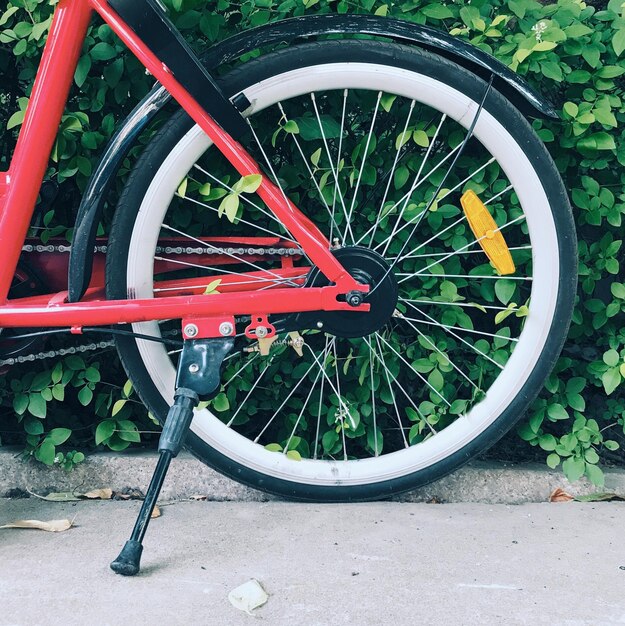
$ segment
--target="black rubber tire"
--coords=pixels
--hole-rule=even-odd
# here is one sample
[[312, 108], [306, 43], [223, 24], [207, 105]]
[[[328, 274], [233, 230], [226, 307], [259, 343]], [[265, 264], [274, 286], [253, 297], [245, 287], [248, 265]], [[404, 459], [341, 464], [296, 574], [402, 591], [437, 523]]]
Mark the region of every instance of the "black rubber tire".
[[[303, 484], [275, 478], [250, 469], [221, 454], [191, 432], [185, 447], [205, 463], [233, 479], [268, 492], [292, 499], [308, 501], [358, 501], [386, 498], [436, 480], [457, 469], [499, 440], [519, 419], [540, 390], [556, 361], [566, 336], [572, 312], [577, 278], [576, 236], [568, 196], [552, 159], [528, 122], [510, 102], [493, 89], [486, 108], [507, 127], [533, 163], [542, 181], [552, 208], [558, 236], [560, 265], [562, 270], [556, 309], [549, 336], [540, 358], [522, 390], [494, 423], [468, 444], [447, 458], [422, 470], [389, 481], [355, 486], [322, 486]], [[479, 102], [484, 93], [486, 83], [466, 70], [444, 59], [419, 49], [374, 41], [351, 41], [318, 42], [289, 48], [246, 63], [225, 77], [221, 84], [226, 93], [233, 94], [258, 81], [293, 69], [336, 61], [374, 62], [413, 70], [431, 76], [450, 85]], [[126, 299], [126, 264], [130, 239], [137, 212], [146, 191], [163, 160], [192, 126], [191, 119], [182, 111], [173, 116], [153, 139], [140, 158], [129, 179], [119, 203], [112, 228], [107, 258], [107, 297], [113, 299]], [[168, 407], [146, 371], [133, 338], [117, 337], [119, 354], [137, 392], [150, 411], [162, 421]]]

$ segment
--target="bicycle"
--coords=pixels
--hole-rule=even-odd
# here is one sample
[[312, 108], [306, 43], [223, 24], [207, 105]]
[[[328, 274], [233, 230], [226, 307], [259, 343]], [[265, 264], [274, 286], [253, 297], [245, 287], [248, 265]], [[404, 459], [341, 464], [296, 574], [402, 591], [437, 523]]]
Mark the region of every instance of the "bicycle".
[[[60, 0], [9, 171], [0, 175], [0, 238], [6, 262], [0, 269], [0, 328], [62, 328], [76, 334], [97, 330], [114, 333], [123, 365], [145, 405], [164, 423], [157, 467], [131, 537], [111, 568], [124, 576], [138, 573], [143, 537], [170, 462], [185, 444], [196, 456], [231, 477], [276, 494], [304, 500], [347, 501], [389, 496], [447, 475], [498, 439], [512, 426], [540, 388], [561, 350], [571, 315], [576, 279], [575, 233], [566, 191], [549, 155], [523, 114], [557, 118], [556, 110], [502, 64], [469, 45], [430, 28], [384, 18], [328, 15], [286, 20], [237, 35], [213, 47], [201, 63], [176, 30], [158, 0]], [[7, 299], [92, 12], [98, 13], [160, 84], [139, 104], [111, 142], [83, 198], [72, 244], [67, 292]], [[119, 201], [111, 230], [106, 262], [106, 289], [88, 289], [96, 230], [105, 194], [129, 146], [172, 96], [180, 105], [140, 156]], [[214, 69], [256, 49], [262, 54], [214, 80]], [[161, 240], [173, 239], [187, 245], [162, 247]], [[193, 263], [174, 255], [192, 254]]]

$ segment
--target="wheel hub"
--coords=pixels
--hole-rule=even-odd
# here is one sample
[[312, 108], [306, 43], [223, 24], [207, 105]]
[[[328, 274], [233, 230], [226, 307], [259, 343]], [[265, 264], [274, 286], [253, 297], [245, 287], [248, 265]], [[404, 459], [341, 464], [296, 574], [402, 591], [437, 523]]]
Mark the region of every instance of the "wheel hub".
[[[348, 338], [354, 338], [368, 335], [378, 330], [386, 324], [395, 310], [398, 297], [398, 284], [392, 272], [388, 273], [389, 265], [379, 253], [363, 247], [355, 246], [341, 248], [331, 251], [353, 278], [363, 285], [369, 285], [370, 290], [363, 300], [371, 306], [369, 312], [334, 311], [323, 311], [305, 314], [306, 321], [313, 322], [308, 326], [320, 328], [333, 335]], [[329, 285], [328, 279], [315, 267], [309, 274], [306, 287], [319, 287]], [[298, 320], [302, 322], [302, 316], [298, 316]]]

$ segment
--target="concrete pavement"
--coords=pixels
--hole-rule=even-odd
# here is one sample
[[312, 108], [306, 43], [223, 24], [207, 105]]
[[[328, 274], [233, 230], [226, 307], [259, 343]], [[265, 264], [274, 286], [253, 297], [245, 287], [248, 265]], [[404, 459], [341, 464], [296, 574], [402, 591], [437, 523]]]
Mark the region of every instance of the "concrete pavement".
[[54, 519], [75, 518], [75, 527], [59, 535], [35, 530], [0, 530], [0, 626], [179, 624], [221, 626], [253, 624], [255, 618], [235, 609], [226, 599], [230, 590], [255, 577], [270, 595], [267, 604], [254, 612], [267, 625], [333, 626], [522, 624], [558, 626], [625, 624], [625, 582], [625, 503], [552, 503], [519, 505], [380, 503], [345, 505], [317, 505], [276, 502], [179, 502], [162, 507], [163, 517], [153, 520], [146, 539], [142, 574], [134, 578], [117, 577], [108, 568], [133, 524], [139, 502], [50, 503], [32, 498], [25, 500], [0, 500], [0, 525], [18, 518]]

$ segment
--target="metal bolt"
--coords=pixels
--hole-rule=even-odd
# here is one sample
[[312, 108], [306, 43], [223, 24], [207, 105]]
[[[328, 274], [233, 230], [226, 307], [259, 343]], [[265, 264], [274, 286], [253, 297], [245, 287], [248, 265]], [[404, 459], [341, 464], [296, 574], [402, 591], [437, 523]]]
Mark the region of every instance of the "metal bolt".
[[362, 292], [355, 291], [351, 291], [346, 295], [346, 300], [349, 305], [353, 307], [357, 307], [361, 305], [363, 301], [363, 296]]
[[323, 322], [319, 321], [318, 321], [316, 325], [318, 326], [316, 327], [320, 329], [324, 326]]
[[264, 338], [268, 335], [268, 331], [269, 332], [267, 328], [263, 326], [258, 326], [256, 329], [256, 333], [255, 333], [257, 338]]
[[194, 374], [198, 372], [199, 370], [200, 369], [198, 364], [194, 363], [193, 363], [189, 365], [189, 371]]
[[219, 331], [222, 336], [228, 336], [232, 334], [234, 329], [232, 323], [230, 322], [222, 322], [219, 327]]
[[187, 324], [184, 329], [184, 333], [189, 337], [194, 337], [198, 334], [199, 330], [197, 326], [194, 324]]

